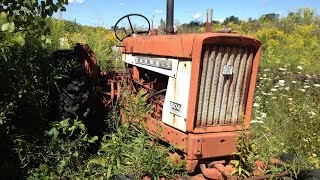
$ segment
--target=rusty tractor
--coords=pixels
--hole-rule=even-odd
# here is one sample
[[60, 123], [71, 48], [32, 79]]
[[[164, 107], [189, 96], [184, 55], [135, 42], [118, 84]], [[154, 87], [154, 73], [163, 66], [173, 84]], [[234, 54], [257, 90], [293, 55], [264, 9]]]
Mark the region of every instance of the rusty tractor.
[[[231, 174], [235, 166], [230, 163], [234, 154], [237, 150], [236, 146], [239, 132], [243, 131], [249, 136], [250, 121], [259, 62], [261, 51], [261, 42], [257, 39], [247, 36], [234, 33], [227, 29], [221, 32], [211, 32], [211, 16], [207, 20], [205, 33], [178, 34], [174, 32], [173, 22], [174, 0], [167, 0], [167, 18], [166, 35], [158, 35], [156, 30], [150, 28], [150, 24], [147, 18], [139, 14], [131, 14], [121, 17], [114, 27], [116, 36], [121, 42], [122, 60], [125, 64], [127, 72], [101, 72], [97, 66], [96, 58], [88, 46], [78, 45], [82, 52], [83, 63], [91, 79], [95, 80], [97, 76], [103, 76], [108, 86], [108, 91], [104, 93], [102, 100], [106, 107], [111, 105], [119, 99], [122, 89], [121, 81], [126, 80], [130, 87], [132, 94], [142, 89], [146, 90], [149, 94], [148, 98], [154, 109], [145, 122], [150, 134], [160, 133], [160, 139], [176, 147], [186, 160], [186, 170], [191, 174], [198, 166], [205, 178], [214, 179], [238, 179]], [[130, 20], [134, 16], [138, 16], [146, 20], [149, 27], [143, 31], [134, 28]], [[129, 31], [119, 26], [121, 21], [129, 21]], [[256, 177], [250, 179], [268, 179], [272, 176], [265, 175]], [[272, 177], [278, 177], [288, 175], [288, 173], [282, 173]]]

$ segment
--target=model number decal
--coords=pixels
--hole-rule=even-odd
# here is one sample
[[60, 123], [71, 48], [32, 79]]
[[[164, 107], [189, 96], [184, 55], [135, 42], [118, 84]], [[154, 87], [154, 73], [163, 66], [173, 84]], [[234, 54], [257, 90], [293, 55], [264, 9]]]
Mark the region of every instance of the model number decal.
[[182, 105], [172, 101], [170, 101], [170, 103], [171, 113], [176, 115], [181, 116], [181, 109]]

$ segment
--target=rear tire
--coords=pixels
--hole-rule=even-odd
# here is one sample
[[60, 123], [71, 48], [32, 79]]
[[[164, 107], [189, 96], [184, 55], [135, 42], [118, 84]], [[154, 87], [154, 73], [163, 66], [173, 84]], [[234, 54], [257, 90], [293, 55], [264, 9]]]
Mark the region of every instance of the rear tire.
[[320, 170], [303, 170], [298, 174], [297, 179], [298, 180], [320, 180]]
[[91, 110], [89, 104], [90, 89], [89, 82], [89, 77], [85, 70], [85, 69], [81, 60], [73, 50], [68, 51], [57, 51], [53, 54], [54, 62], [54, 68], [56, 69], [54, 82], [55, 86], [55, 91], [58, 95], [52, 96], [58, 98], [58, 102], [56, 102], [56, 107], [59, 113], [59, 118], [77, 118], [81, 120], [85, 120], [89, 115]]

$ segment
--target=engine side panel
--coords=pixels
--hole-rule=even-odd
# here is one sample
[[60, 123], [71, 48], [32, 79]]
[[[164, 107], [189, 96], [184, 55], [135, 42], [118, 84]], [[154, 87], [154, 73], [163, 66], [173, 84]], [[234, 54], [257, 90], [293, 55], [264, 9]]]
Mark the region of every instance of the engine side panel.
[[164, 123], [169, 125], [186, 133], [186, 122], [188, 103], [189, 92], [190, 88], [191, 66], [191, 61], [179, 61], [177, 74], [176, 78], [169, 77], [166, 96], [163, 109], [163, 113], [162, 120]]

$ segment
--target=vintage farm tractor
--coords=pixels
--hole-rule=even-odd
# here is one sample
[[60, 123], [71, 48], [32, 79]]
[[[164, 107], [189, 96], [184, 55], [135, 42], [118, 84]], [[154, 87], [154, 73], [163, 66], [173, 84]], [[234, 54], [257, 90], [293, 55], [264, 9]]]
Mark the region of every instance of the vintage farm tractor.
[[[211, 179], [236, 179], [237, 177], [231, 176], [234, 166], [230, 163], [233, 153], [237, 151], [236, 145], [238, 141], [239, 132], [244, 131], [248, 136], [255, 87], [261, 50], [261, 42], [254, 38], [226, 31], [217, 33], [210, 32], [187, 34], [175, 34], [173, 26], [173, 16], [174, 0], [167, 0], [167, 20], [166, 35], [157, 35], [156, 31], [151, 30], [149, 21], [144, 16], [137, 14], [130, 14], [123, 17], [114, 26], [116, 35], [121, 41], [122, 59], [127, 69], [127, 73], [107, 73], [99, 72], [94, 55], [88, 47], [82, 45], [77, 48], [85, 52], [83, 56], [85, 68], [93, 80], [99, 74], [105, 76], [107, 80], [109, 92], [105, 93], [103, 101], [107, 106], [119, 98], [122, 80], [126, 79], [133, 94], [142, 88], [149, 93], [148, 99], [152, 105], [153, 111], [147, 118], [146, 123], [149, 133], [154, 134], [159, 133], [162, 140], [176, 147], [183, 154], [186, 161], [186, 170], [191, 173], [199, 166], [204, 176]], [[149, 26], [146, 31], [139, 31], [134, 29], [130, 19], [133, 16], [139, 16], [146, 20]], [[119, 26], [121, 21], [129, 21], [129, 31]], [[263, 176], [254, 179], [266, 179], [271, 177]], [[207, 30], [211, 30], [209, 17]], [[122, 32], [123, 38], [119, 37]]]
[[[193, 172], [198, 164], [202, 170], [203, 175], [211, 179], [225, 179], [230, 178], [233, 167], [229, 162], [232, 155], [236, 150], [237, 138], [243, 129], [249, 134], [250, 119], [261, 48], [261, 44], [259, 40], [249, 37], [232, 33], [217, 33], [183, 34], [174, 34], [173, 27], [173, 0], [169, 0], [167, 6], [167, 35], [138, 35], [150, 33], [148, 31], [135, 31], [130, 22], [130, 17], [137, 14], [132, 14], [122, 17], [115, 26], [117, 29], [119, 21], [128, 20], [131, 28], [131, 32], [125, 31], [126, 35], [122, 43], [122, 59], [129, 71], [129, 76], [133, 89], [143, 88], [150, 93], [149, 98], [154, 108], [152, 113], [148, 118], [146, 122], [149, 132], [153, 134], [160, 132], [162, 140], [176, 147], [184, 154], [186, 161], [186, 168], [188, 172]], [[118, 28], [116, 34], [118, 38]]]
[[149, 98], [153, 105], [154, 110], [147, 120], [146, 124], [150, 133], [157, 133], [161, 128], [161, 138], [184, 153], [186, 161], [186, 168], [188, 172], [193, 172], [198, 164], [202, 170], [203, 175], [211, 179], [225, 179], [230, 178], [233, 167], [229, 162], [232, 155], [236, 150], [237, 138], [243, 129], [249, 134], [250, 119], [261, 48], [261, 44], [259, 40], [249, 37], [232, 33], [218, 33], [174, 34], [173, 25], [173, 0], [167, 0], [167, 22], [166, 35], [137, 35], [141, 34], [148, 34], [150, 31], [135, 31], [130, 22], [130, 18], [133, 14], [125, 16], [119, 20], [115, 26], [117, 28], [118, 23], [123, 20], [128, 20], [131, 27], [131, 33], [125, 30], [126, 36], [122, 43], [122, 59], [129, 71], [133, 89], [142, 88], [150, 92]]

